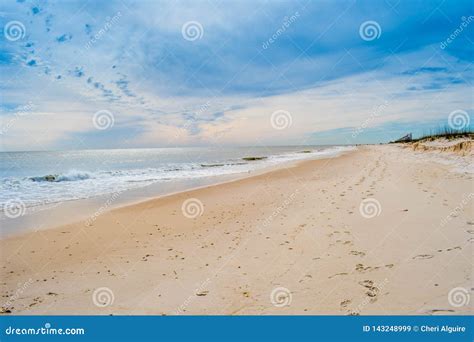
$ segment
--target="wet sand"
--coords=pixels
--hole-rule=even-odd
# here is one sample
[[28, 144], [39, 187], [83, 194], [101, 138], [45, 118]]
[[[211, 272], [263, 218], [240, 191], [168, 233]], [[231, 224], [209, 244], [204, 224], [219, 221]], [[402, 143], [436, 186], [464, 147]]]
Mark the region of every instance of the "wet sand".
[[3, 313], [16, 314], [166, 314], [278, 314], [467, 314], [472, 312], [472, 303], [453, 304], [453, 290], [471, 295], [474, 231], [472, 174], [453, 172], [451, 166], [413, 158], [413, 152], [394, 146], [366, 146], [337, 158], [304, 162], [248, 178], [173, 195], [109, 211], [101, 209], [99, 214], [76, 223], [0, 240]]

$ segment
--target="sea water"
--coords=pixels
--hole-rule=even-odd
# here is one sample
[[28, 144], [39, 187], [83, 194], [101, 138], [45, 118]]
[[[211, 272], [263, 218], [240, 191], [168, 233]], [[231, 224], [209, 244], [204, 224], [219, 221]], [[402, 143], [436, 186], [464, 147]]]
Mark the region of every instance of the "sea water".
[[281, 147], [194, 147], [172, 148], [87, 150], [43, 152], [0, 152], [0, 219], [4, 217], [8, 208], [14, 203], [20, 203], [23, 208], [22, 216], [54, 204], [92, 198], [120, 192], [154, 189], [150, 196], [173, 192], [177, 189], [184, 190], [186, 186], [174, 187], [174, 184], [187, 184], [194, 187], [220, 181], [223, 175], [229, 177], [242, 175], [292, 161], [332, 157], [355, 148], [351, 146], [285, 146]]

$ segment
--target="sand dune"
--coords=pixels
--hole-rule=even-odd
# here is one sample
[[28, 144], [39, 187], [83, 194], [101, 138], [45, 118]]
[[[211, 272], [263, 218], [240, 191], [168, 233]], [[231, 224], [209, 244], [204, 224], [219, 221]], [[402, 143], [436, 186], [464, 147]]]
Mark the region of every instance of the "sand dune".
[[474, 233], [472, 174], [452, 172], [452, 166], [424, 160], [413, 161], [414, 152], [397, 146], [366, 146], [337, 158], [305, 162], [249, 178], [174, 195], [106, 212], [95, 220], [27, 234], [0, 241], [2, 265], [2, 297], [4, 310], [16, 314], [258, 314], [466, 314], [472, 311], [472, 304], [453, 305], [450, 293], [459, 287], [470, 295], [472, 284], [472, 257]]
[[472, 157], [473, 153], [472, 146], [473, 140], [469, 138], [463, 138], [459, 139], [454, 139], [450, 140], [446, 139], [424, 140], [411, 143], [405, 145], [411, 147], [415, 151], [449, 152], [457, 154], [463, 156], [468, 156]]

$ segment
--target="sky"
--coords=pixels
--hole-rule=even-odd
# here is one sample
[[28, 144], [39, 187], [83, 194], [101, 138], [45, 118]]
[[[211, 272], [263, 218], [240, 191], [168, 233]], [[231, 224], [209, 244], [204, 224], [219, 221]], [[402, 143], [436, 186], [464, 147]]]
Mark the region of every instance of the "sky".
[[417, 136], [447, 125], [456, 128], [472, 128], [473, 100], [474, 10], [472, 1], [418, 0], [342, 1], [231, 1], [53, 1], [3, 0], [0, 4], [0, 151], [199, 146], [260, 145], [349, 144], [387, 142], [410, 132]]

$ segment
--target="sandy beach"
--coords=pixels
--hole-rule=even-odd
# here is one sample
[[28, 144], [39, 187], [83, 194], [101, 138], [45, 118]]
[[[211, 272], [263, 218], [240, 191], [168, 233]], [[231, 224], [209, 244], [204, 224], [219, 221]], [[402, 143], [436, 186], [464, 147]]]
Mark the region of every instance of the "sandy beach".
[[459, 287], [472, 292], [472, 264], [474, 233], [472, 174], [456, 171], [453, 166], [419, 157], [420, 152], [398, 146], [364, 146], [336, 158], [308, 161], [248, 178], [173, 195], [109, 211], [70, 225], [23, 234], [0, 241], [3, 314], [133, 314], [176, 315], [185, 314], [249, 315], [326, 314], [336, 315], [399, 314], [469, 314], [473, 304], [457, 306], [450, 303], [450, 291]]

